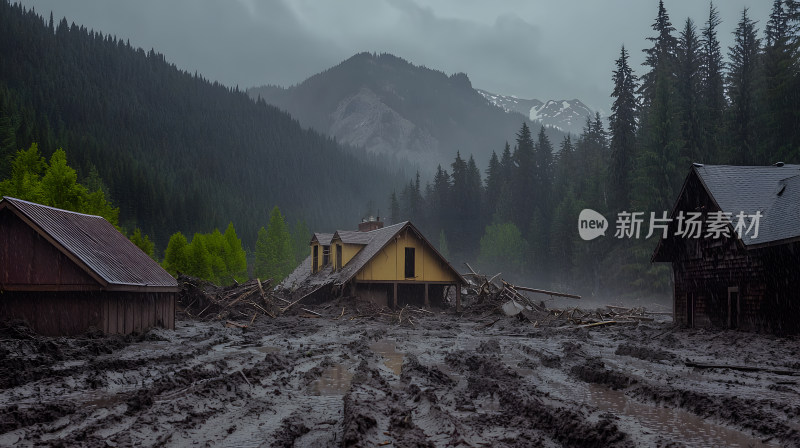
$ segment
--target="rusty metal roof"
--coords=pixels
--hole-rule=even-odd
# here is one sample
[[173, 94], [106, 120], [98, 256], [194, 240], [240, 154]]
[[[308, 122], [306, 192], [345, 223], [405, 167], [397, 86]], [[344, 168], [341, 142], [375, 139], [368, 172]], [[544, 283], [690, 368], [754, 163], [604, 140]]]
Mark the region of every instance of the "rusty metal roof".
[[143, 290], [178, 291], [177, 281], [158, 264], [102, 217], [63, 210], [5, 196], [0, 202], [0, 208], [7, 207], [15, 211], [30, 225], [91, 275], [106, 283], [105, 287], [110, 290]]

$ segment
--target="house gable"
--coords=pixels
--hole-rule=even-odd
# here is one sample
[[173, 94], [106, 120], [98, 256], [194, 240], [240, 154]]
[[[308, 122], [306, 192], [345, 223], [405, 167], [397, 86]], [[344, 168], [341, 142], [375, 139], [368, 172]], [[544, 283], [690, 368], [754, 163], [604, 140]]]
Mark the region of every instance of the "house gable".
[[103, 286], [74, 261], [26, 223], [9, 208], [3, 206], [0, 210], [0, 290], [56, 290], [60, 291], [99, 290]]
[[[355, 279], [360, 282], [383, 281], [406, 281], [456, 283], [461, 281], [458, 276], [449, 265], [433, 248], [425, 239], [410, 227], [405, 227], [386, 245], [373, 256], [356, 275]], [[411, 263], [410, 257], [412, 252], [406, 249], [413, 249], [413, 266], [408, 266], [414, 273], [414, 277], [406, 277], [407, 261]]]

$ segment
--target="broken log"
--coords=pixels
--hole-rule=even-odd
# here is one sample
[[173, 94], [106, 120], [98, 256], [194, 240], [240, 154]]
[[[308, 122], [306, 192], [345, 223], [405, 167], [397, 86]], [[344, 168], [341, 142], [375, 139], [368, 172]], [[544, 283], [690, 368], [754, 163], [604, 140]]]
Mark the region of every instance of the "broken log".
[[729, 369], [742, 371], [774, 373], [775, 374], [793, 376], [800, 376], [800, 371], [784, 369], [778, 369], [767, 367], [719, 364], [709, 364], [693, 362], [688, 360], [684, 363], [687, 367], [707, 369]]
[[581, 296], [577, 295], [557, 292], [526, 287], [514, 285], [515, 289], [529, 292], [538, 293], [554, 296], [564, 297], [577, 299], [581, 299]]

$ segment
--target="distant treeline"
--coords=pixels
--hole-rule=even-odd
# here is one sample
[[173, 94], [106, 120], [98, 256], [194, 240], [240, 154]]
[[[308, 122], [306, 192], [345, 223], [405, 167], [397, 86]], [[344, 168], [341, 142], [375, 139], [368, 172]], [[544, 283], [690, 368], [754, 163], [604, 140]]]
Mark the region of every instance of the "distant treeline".
[[[466, 162], [459, 153], [448, 170], [440, 167], [432, 184], [420, 185], [419, 177], [389, 199], [392, 220], [412, 219], [430, 234], [439, 236], [458, 260], [480, 259], [487, 269], [503, 271], [505, 276], [524, 276], [542, 286], [557, 285], [590, 293], [628, 290], [664, 291], [669, 283], [668, 266], [649, 264], [656, 239], [620, 240], [613, 238], [615, 217], [619, 211], [670, 212], [692, 163], [751, 165], [800, 162], [800, 2], [776, 0], [761, 34], [745, 8], [737, 22], [734, 45], [727, 50], [728, 62], [724, 61], [717, 34], [721, 19], [712, 4], [699, 32], [693, 20], [687, 19], [679, 33], [672, 25], [664, 5], [660, 2], [641, 77], [636, 75], [628, 63], [628, 51], [623, 45], [612, 76], [614, 101], [607, 128], [598, 116], [588, 117], [584, 131], [577, 139], [565, 138], [552, 154], [552, 144], [542, 132], [534, 139], [525, 123], [517, 134], [513, 150], [507, 142], [500, 156], [494, 154], [483, 177], [471, 156]], [[608, 217], [612, 229], [602, 238], [588, 242], [580, 239], [577, 230], [578, 213], [584, 208], [592, 208]]]
[[138, 227], [153, 239], [160, 254], [176, 229], [188, 234], [223, 227], [233, 220], [247, 247], [254, 247], [257, 230], [268, 221], [271, 208], [277, 204], [292, 222], [302, 217], [314, 228], [351, 228], [366, 212], [367, 204], [382, 199], [407, 176], [388, 168], [360, 160], [329, 138], [302, 128], [291, 116], [265, 103], [252, 101], [244, 93], [179, 70], [153, 50], [147, 52], [117, 38], [62, 21], [47, 20], [21, 6], [0, 0], [0, 180], [9, 177], [14, 154], [36, 142], [47, 159], [59, 148], [64, 148], [81, 181], [98, 174], [109, 199], [119, 207], [119, 223], [128, 229]]

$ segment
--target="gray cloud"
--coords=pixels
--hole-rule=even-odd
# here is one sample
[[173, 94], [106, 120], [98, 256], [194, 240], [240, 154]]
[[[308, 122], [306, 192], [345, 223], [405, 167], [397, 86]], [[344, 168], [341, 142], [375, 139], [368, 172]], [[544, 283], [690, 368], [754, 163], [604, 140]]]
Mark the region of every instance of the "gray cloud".
[[[556, 2], [549, 0], [511, 0], [492, 2], [477, 0], [443, 0], [427, 3], [417, 0], [358, 0], [336, 1], [314, 0], [145, 0], [133, 2], [116, 0], [23, 0], [46, 17], [52, 9], [54, 15], [130, 41], [132, 45], [156, 49], [181, 68], [230, 85], [245, 87], [264, 84], [292, 85], [361, 51], [390, 52], [414, 63], [447, 72], [467, 72], [475, 87], [506, 94], [543, 99], [579, 98], [591, 106], [607, 110], [610, 104], [611, 72], [623, 42], [630, 51], [635, 71], [641, 72], [642, 48], [647, 47], [658, 1], [617, 0]], [[763, 28], [772, 2], [761, 0], [727, 0], [717, 5], [723, 20], [719, 33], [726, 51], [743, 7], [751, 3], [751, 15]], [[674, 26], [680, 30], [686, 17], [692, 17], [699, 29], [707, 17], [708, 3], [691, 0], [666, 0], [666, 6]]]

